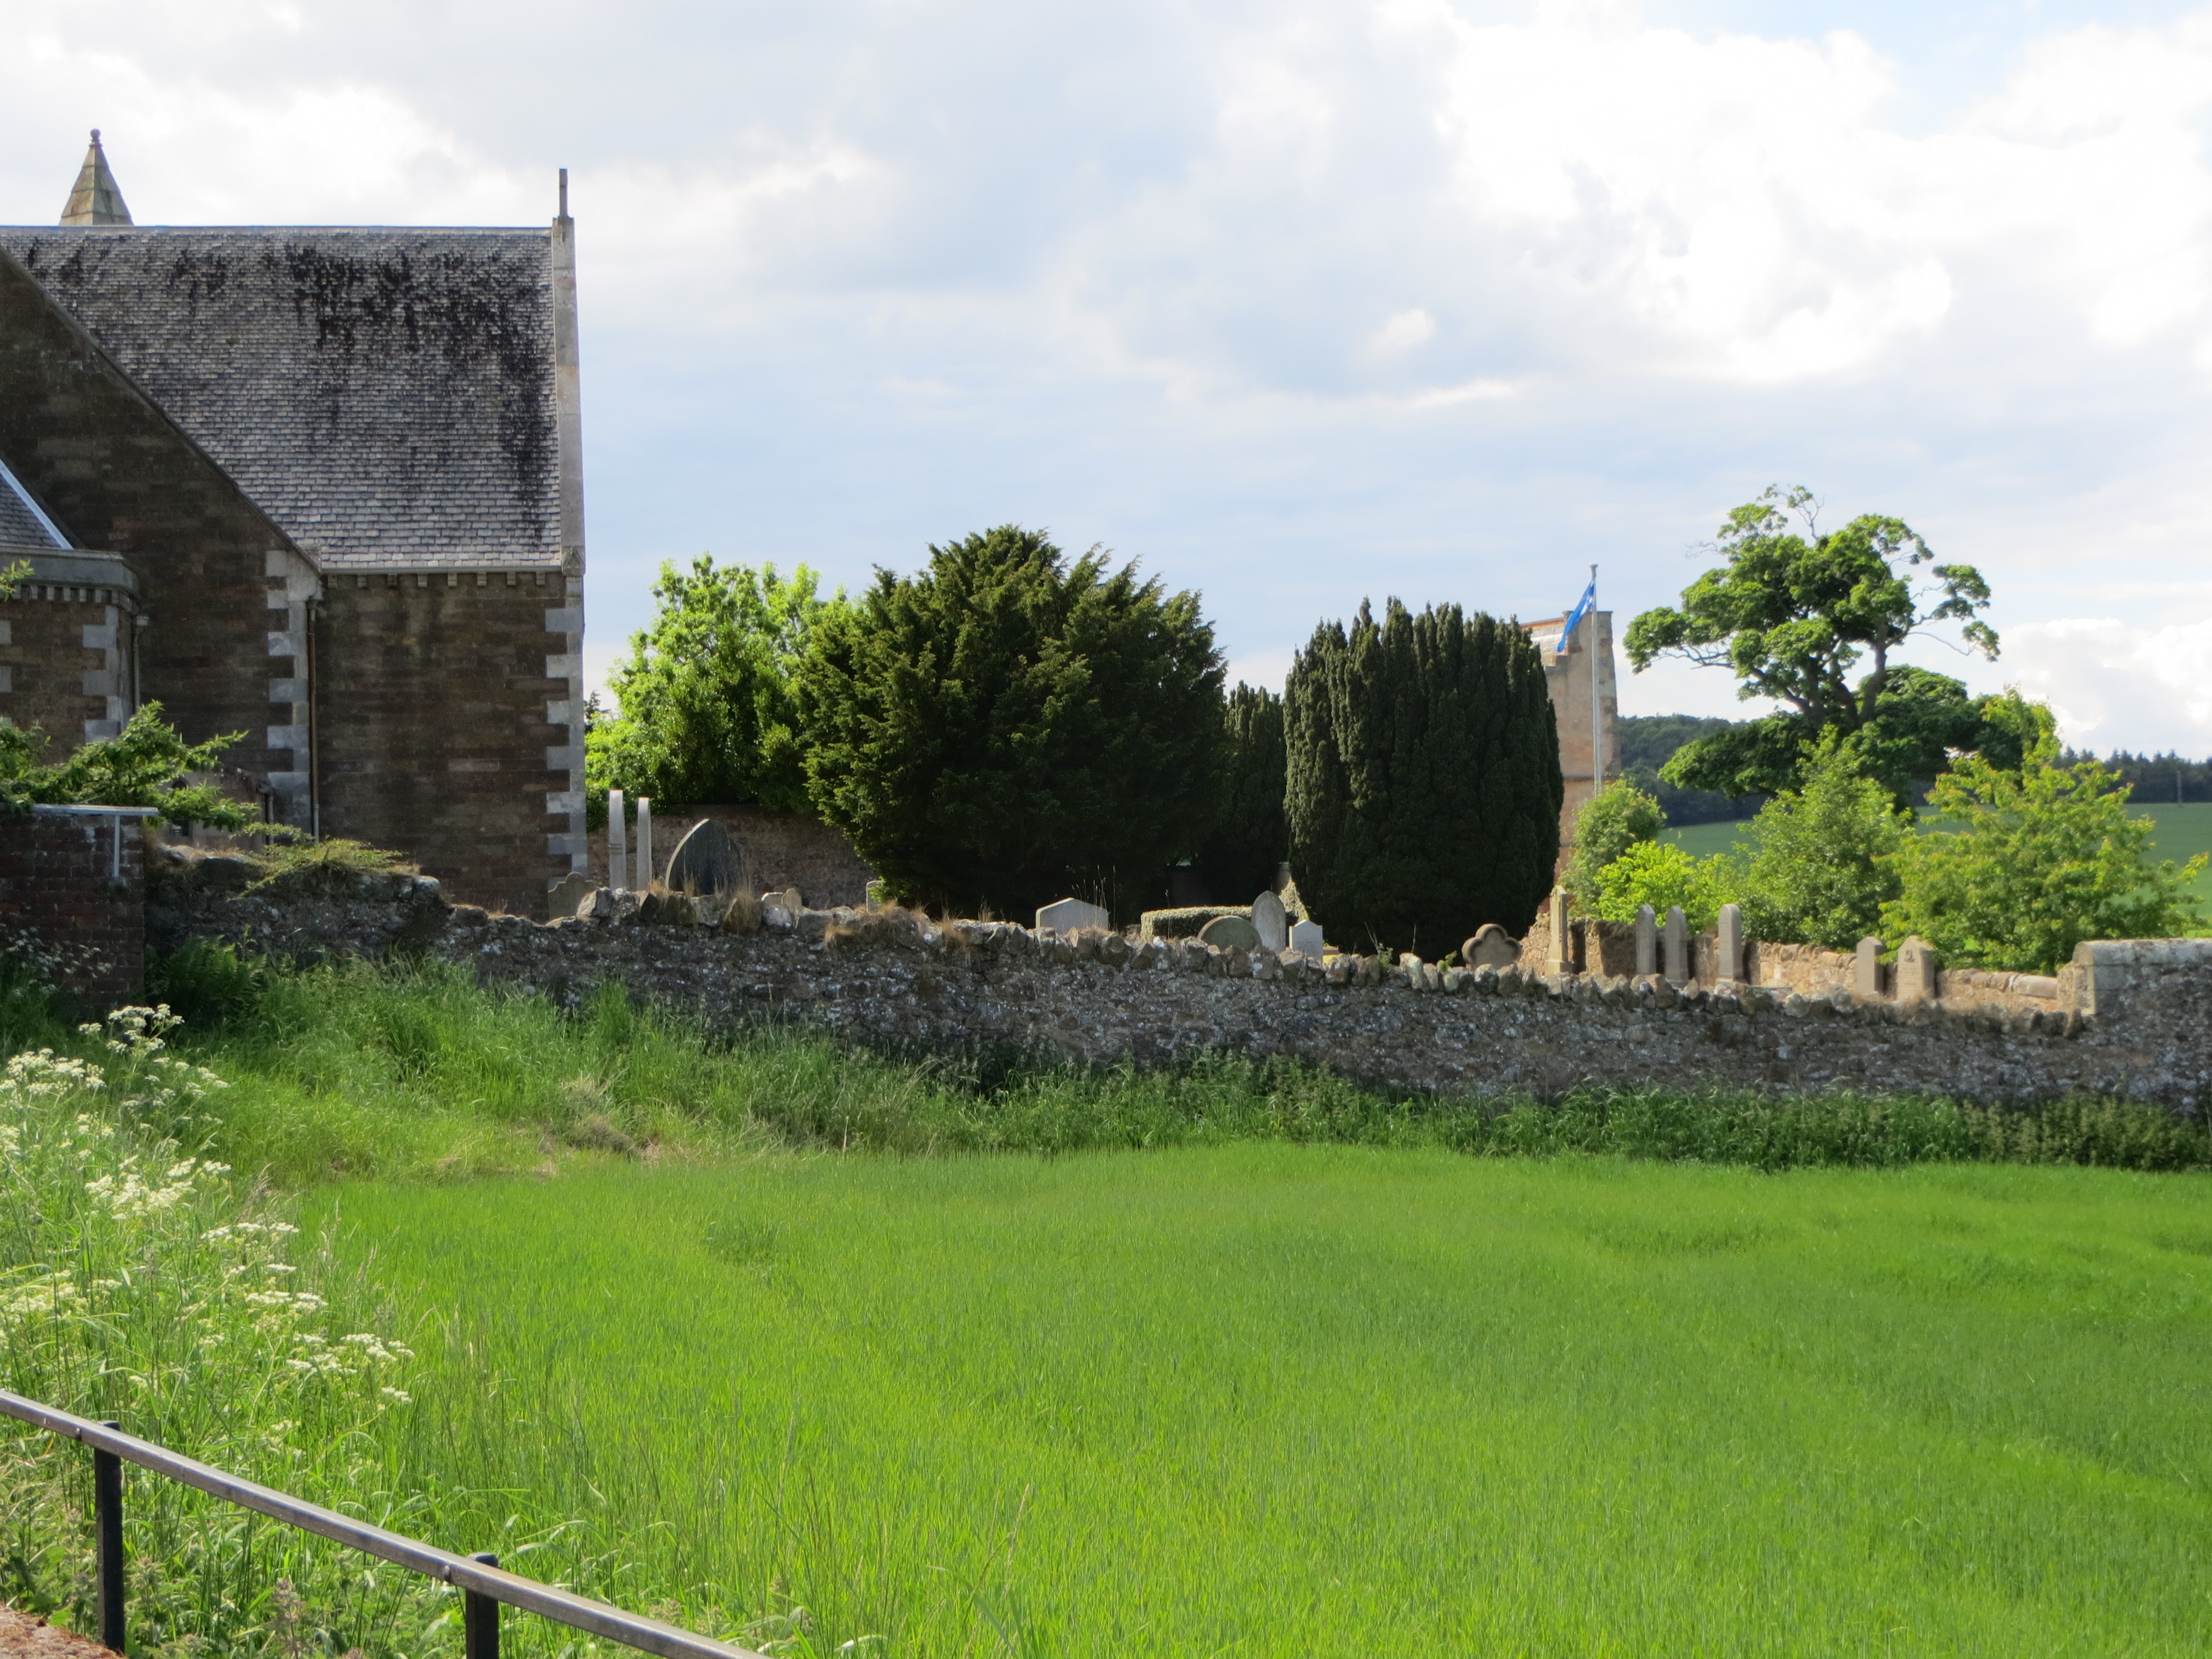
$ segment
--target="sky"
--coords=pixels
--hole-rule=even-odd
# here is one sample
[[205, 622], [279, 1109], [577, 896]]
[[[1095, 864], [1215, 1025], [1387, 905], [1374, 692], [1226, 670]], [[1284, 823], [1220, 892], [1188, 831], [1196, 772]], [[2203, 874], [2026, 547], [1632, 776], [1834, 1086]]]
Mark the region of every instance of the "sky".
[[[1906, 659], [2050, 700], [2075, 744], [2212, 754], [2212, 8], [2138, 3], [1450, 3], [1449, 0], [817, 1], [817, 4], [106, 3], [0, 1], [0, 222], [52, 222], [96, 125], [138, 223], [543, 223], [566, 165], [578, 224], [587, 520], [587, 670], [600, 680], [647, 620], [664, 559], [805, 562], [847, 589], [923, 564], [930, 544], [1016, 521], [1201, 592], [1234, 677], [1275, 684], [1316, 623], [1389, 596], [1534, 618], [1559, 613], [1599, 567], [1601, 603], [1622, 616], [1670, 601], [1705, 568], [1725, 512], [1771, 484], [1810, 486], [1830, 527], [1866, 511], [1893, 515], [1990, 580], [2002, 655], [1987, 664], [1936, 632]], [[1623, 713], [1752, 714], [1723, 671], [1665, 665], [1622, 680]]]

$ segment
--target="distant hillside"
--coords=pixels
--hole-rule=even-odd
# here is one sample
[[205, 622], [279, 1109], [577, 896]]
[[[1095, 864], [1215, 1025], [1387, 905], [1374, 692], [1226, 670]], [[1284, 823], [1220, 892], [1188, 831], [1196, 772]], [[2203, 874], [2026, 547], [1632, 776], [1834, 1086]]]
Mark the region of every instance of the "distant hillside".
[[1659, 769], [1680, 748], [1696, 738], [1736, 724], [1725, 719], [1672, 714], [1620, 718], [1617, 728], [1621, 753], [1620, 764], [1625, 775], [1658, 799], [1671, 824], [1680, 825], [1747, 819], [1754, 815], [1767, 798], [1762, 794], [1734, 799], [1715, 792], [1683, 789], [1659, 777]]

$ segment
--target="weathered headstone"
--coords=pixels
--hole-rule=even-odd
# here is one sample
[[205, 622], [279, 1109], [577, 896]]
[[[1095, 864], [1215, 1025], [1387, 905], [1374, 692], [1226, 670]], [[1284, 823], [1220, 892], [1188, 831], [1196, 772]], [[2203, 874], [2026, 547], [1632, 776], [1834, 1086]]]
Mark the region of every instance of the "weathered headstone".
[[664, 882], [671, 892], [723, 898], [742, 887], [742, 860], [724, 824], [710, 817], [694, 825], [678, 843], [669, 861]]
[[1110, 914], [1102, 907], [1069, 896], [1043, 907], [1036, 912], [1036, 927], [1041, 930], [1049, 929], [1063, 934], [1071, 934], [1085, 928], [1110, 928]]
[[1668, 981], [1676, 984], [1686, 983], [1692, 978], [1688, 931], [1686, 914], [1680, 906], [1669, 908], [1666, 920], [1663, 940], [1664, 975]]
[[1716, 975], [1723, 982], [1740, 981], [1743, 976], [1743, 948], [1741, 913], [1739, 905], [1729, 903], [1720, 907], [1717, 926], [1717, 950], [1719, 959]]
[[1638, 908], [1634, 922], [1635, 974], [1639, 977], [1656, 975], [1658, 970], [1658, 942], [1656, 914], [1652, 906], [1644, 903]]
[[1895, 971], [1895, 1000], [1900, 1006], [1936, 1001], [1938, 993], [1937, 961], [1934, 947], [1917, 936], [1907, 938], [1899, 948]]
[[799, 890], [794, 885], [785, 890], [763, 894], [763, 907], [780, 908], [793, 919], [805, 906]]
[[1554, 887], [1547, 902], [1547, 916], [1550, 933], [1547, 956], [1547, 969], [1551, 975], [1564, 975], [1572, 971], [1572, 946], [1568, 920], [1568, 896], [1563, 887]]
[[609, 864], [607, 886], [612, 889], [625, 889], [629, 884], [625, 797], [623, 790], [611, 789], [608, 795], [608, 852]]
[[586, 896], [595, 890], [595, 884], [587, 875], [574, 871], [550, 885], [548, 894], [548, 920], [574, 917]]
[[1251, 921], [1259, 938], [1261, 948], [1279, 952], [1289, 945], [1289, 921], [1285, 908], [1279, 896], [1270, 890], [1259, 895], [1251, 907]]
[[1241, 916], [1229, 915], [1217, 917], [1207, 923], [1198, 936], [1201, 943], [1216, 948], [1249, 951], [1260, 948], [1260, 936], [1251, 921]]
[[1289, 930], [1289, 948], [1297, 951], [1317, 962], [1324, 956], [1325, 945], [1322, 926], [1317, 922], [1308, 920], [1291, 924]]
[[635, 885], [641, 893], [648, 890], [653, 884], [655, 869], [653, 848], [653, 825], [651, 811], [651, 798], [640, 796], [637, 800], [636, 832], [636, 871]]
[[1878, 1002], [1882, 999], [1881, 954], [1884, 945], [1878, 937], [1869, 936], [1862, 939], [1856, 948], [1854, 994], [1856, 1000], [1864, 1002]]
[[1486, 922], [1462, 946], [1462, 961], [1470, 968], [1487, 966], [1500, 969], [1517, 963], [1520, 958], [1520, 945], [1499, 924]]

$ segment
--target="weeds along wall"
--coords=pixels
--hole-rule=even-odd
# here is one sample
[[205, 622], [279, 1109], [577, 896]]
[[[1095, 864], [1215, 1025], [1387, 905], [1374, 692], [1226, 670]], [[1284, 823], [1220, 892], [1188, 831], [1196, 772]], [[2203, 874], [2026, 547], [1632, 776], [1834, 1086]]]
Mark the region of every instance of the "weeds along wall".
[[869, 1046], [925, 1052], [989, 1044], [1089, 1063], [1159, 1065], [1204, 1049], [1293, 1056], [1388, 1089], [1457, 1092], [1514, 1088], [1552, 1096], [1583, 1083], [1731, 1084], [1795, 1090], [1911, 1091], [1992, 1104], [2089, 1092], [2160, 1102], [2193, 1113], [2212, 1086], [2212, 939], [2085, 945], [2057, 999], [2020, 1000], [1960, 982], [1936, 1002], [1855, 1001], [1848, 990], [1818, 996], [1584, 972], [1542, 978], [1516, 965], [1467, 971], [1339, 956], [1328, 963], [1094, 931], [1062, 938], [1001, 923], [932, 923], [903, 910], [810, 910], [750, 932], [701, 925], [694, 900], [595, 892], [581, 917], [544, 923], [448, 903], [434, 880], [404, 875], [301, 873], [258, 885], [246, 860], [163, 848], [151, 858], [147, 917], [149, 945], [170, 951], [193, 938], [222, 939], [286, 957], [427, 955], [574, 1005], [611, 981], [726, 1029], [772, 1018], [804, 1022]]

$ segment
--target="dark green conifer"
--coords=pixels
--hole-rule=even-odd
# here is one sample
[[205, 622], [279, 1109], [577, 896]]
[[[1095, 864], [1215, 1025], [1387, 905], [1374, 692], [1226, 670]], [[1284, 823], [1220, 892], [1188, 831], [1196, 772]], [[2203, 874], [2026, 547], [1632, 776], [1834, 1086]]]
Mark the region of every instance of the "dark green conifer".
[[1243, 903], [1273, 885], [1279, 866], [1289, 856], [1289, 833], [1285, 811], [1285, 773], [1283, 700], [1273, 691], [1240, 683], [1224, 700], [1221, 795], [1213, 827], [1195, 862], [1200, 878], [1216, 903]]
[[1523, 933], [1553, 883], [1563, 794], [1555, 722], [1538, 650], [1518, 625], [1446, 605], [1414, 615], [1392, 599], [1379, 624], [1364, 602], [1351, 627], [1324, 623], [1293, 664], [1285, 689], [1286, 811], [1293, 872], [1306, 904], [1340, 946], [1419, 951], [1433, 959], [1453, 949], [1484, 921]]

